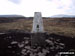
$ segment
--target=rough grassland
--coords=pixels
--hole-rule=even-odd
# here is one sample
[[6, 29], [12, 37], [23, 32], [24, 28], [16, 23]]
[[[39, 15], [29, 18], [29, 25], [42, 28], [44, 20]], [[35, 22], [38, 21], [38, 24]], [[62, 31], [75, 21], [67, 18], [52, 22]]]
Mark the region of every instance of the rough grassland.
[[[43, 20], [44, 22], [44, 30], [49, 33], [54, 33], [67, 36], [71, 36], [74, 37], [75, 35], [75, 27], [71, 27], [73, 26], [72, 23], [68, 23], [63, 21], [56, 21], [53, 19], [45, 19]], [[5, 23], [0, 23], [0, 31], [8, 30], [15, 29], [23, 30], [28, 31], [30, 32], [32, 29], [32, 19], [19, 19], [19, 20], [15, 22]], [[61, 22], [62, 22], [62, 23], [61, 24]], [[74, 23], [74, 25], [75, 25], [75, 24]]]

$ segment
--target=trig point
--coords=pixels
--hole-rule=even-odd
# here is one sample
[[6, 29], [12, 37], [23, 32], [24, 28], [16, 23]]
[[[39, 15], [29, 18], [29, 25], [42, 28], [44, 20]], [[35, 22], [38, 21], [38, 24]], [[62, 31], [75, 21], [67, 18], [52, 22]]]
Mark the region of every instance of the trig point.
[[35, 12], [33, 22], [32, 34], [33, 33], [42, 32], [40, 33], [44, 32], [43, 26], [43, 22], [41, 12]]
[[43, 21], [42, 17], [41, 12], [36, 12], [34, 13], [33, 24], [32, 30], [31, 33], [32, 31], [31, 41], [31, 45], [34, 46], [36, 45], [43, 46], [45, 45], [45, 34], [43, 25]]

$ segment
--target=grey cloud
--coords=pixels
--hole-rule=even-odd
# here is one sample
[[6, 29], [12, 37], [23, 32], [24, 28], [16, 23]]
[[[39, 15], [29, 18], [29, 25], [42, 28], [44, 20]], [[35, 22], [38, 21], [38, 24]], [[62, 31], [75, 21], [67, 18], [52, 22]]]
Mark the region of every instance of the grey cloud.
[[18, 4], [22, 1], [20, 0], [7, 0], [13, 3]]
[[72, 3], [70, 7], [73, 8], [75, 8], [75, 0], [72, 0]]
[[63, 9], [64, 7], [63, 6], [59, 6], [58, 9]]

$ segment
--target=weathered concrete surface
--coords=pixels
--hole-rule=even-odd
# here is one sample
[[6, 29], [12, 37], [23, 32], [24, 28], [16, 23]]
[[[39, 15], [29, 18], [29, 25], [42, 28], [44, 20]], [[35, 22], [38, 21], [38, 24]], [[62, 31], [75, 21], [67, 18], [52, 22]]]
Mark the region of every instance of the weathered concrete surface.
[[46, 33], [32, 33], [31, 38], [31, 46], [35, 46], [36, 45], [45, 47], [46, 43], [45, 42], [45, 37]]
[[43, 20], [42, 17], [41, 12], [35, 12], [34, 15], [33, 24], [32, 33], [40, 32], [44, 32], [43, 24]]

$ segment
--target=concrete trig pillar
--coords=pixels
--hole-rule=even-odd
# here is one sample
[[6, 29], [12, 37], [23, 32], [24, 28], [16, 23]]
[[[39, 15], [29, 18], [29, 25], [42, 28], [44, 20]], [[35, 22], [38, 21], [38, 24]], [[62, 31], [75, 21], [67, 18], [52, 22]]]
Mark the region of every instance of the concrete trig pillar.
[[43, 32], [44, 32], [43, 23], [41, 12], [35, 12], [34, 16], [33, 23], [32, 33]]
[[31, 39], [31, 45], [34, 46], [36, 45], [43, 46], [45, 45], [45, 34], [43, 26], [43, 21], [42, 17], [41, 12], [35, 12], [33, 22], [32, 32], [31, 30], [32, 34]]

